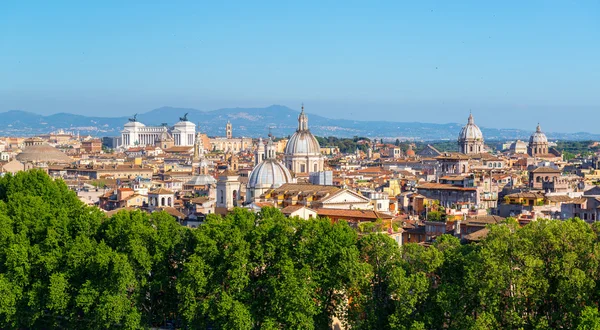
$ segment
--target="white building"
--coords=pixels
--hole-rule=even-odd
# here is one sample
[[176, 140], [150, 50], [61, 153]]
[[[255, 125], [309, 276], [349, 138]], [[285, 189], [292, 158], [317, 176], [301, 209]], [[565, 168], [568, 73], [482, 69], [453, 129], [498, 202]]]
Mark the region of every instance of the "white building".
[[122, 131], [121, 147], [126, 148], [137, 146], [151, 146], [155, 145], [157, 140], [159, 140], [164, 133], [167, 132], [173, 137], [175, 146], [192, 146], [195, 144], [196, 128], [195, 124], [187, 120], [187, 113], [185, 116], [180, 118], [180, 121], [170, 128], [165, 126], [147, 126], [142, 123], [137, 121], [136, 116], [130, 118], [128, 123], [124, 125], [124, 129]]

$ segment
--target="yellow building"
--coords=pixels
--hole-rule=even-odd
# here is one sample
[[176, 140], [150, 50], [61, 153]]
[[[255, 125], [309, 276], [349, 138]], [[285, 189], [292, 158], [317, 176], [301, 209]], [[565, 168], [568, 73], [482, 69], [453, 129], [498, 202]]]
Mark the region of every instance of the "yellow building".
[[525, 193], [518, 193], [510, 194], [504, 197], [504, 204], [512, 204], [528, 206], [540, 206], [545, 204], [545, 197], [543, 193], [523, 192]]
[[389, 185], [388, 187], [384, 187], [383, 192], [388, 194], [390, 196], [396, 196], [400, 194], [401, 193], [401, 189], [400, 180], [398, 179], [390, 179], [389, 181]]

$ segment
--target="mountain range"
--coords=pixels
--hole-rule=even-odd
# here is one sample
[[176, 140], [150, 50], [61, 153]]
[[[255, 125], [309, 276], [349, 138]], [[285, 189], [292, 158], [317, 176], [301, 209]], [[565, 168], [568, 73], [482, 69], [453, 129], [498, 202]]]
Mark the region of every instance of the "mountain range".
[[[188, 120], [198, 124], [198, 130], [211, 136], [224, 136], [227, 120], [232, 123], [234, 136], [265, 137], [270, 133], [276, 136], [289, 136], [297, 129], [298, 111], [279, 105], [273, 105], [263, 108], [230, 108], [207, 111], [183, 108], [163, 107], [137, 115], [137, 120], [147, 125], [158, 125], [165, 124], [172, 125], [187, 113]], [[362, 136], [372, 138], [380, 138], [408, 140], [455, 140], [464, 123], [435, 124], [431, 123], [380, 121], [362, 121], [347, 119], [333, 119], [314, 114], [308, 113], [310, 130], [317, 136], [328, 136], [345, 137]], [[100, 136], [119, 136], [124, 124], [133, 116], [111, 117], [88, 116], [65, 113], [59, 113], [47, 116], [19, 110], [11, 110], [0, 114], [0, 135], [17, 136], [31, 136], [59, 130], [74, 131], [85, 135]], [[503, 140], [528, 139], [532, 132], [518, 129], [498, 129], [481, 127], [486, 140]], [[600, 135], [585, 132], [573, 133], [545, 132], [550, 139], [561, 140], [600, 140]]]

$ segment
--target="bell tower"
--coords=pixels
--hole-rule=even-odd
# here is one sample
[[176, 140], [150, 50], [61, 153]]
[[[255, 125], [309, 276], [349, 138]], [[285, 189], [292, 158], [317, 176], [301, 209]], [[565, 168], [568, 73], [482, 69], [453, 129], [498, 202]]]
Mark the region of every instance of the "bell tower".
[[231, 139], [232, 137], [232, 125], [228, 119], [228, 121], [226, 125], [226, 137], [227, 139]]

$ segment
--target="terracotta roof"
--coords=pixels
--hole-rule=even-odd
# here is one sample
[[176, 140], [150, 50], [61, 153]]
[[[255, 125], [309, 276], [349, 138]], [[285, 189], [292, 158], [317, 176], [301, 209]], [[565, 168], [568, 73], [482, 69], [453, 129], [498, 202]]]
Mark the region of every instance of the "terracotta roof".
[[[305, 206], [301, 205], [291, 205], [282, 209], [281, 212], [284, 214], [290, 214], [303, 208], [305, 208]], [[306, 208], [312, 211], [315, 211], [307, 207]]]
[[561, 171], [560, 170], [549, 167], [538, 167], [531, 172], [534, 173], [561, 173]]
[[158, 211], [164, 211], [174, 217], [182, 219], [186, 217], [183, 213], [172, 207], [163, 207], [155, 209]]
[[294, 192], [299, 193], [304, 192], [319, 193], [317, 192], [335, 193], [341, 190], [334, 186], [317, 185], [309, 184], [287, 183], [277, 188], [271, 190], [277, 193], [290, 192]]
[[341, 218], [347, 217], [350, 218], [356, 218], [368, 220], [385, 219], [392, 219], [392, 216], [387, 214], [382, 213], [371, 210], [360, 210], [354, 209], [350, 210], [346, 209], [338, 209], [320, 208], [315, 210], [319, 216], [327, 217], [329, 216], [333, 216]]
[[464, 239], [470, 241], [479, 241], [488, 236], [489, 230], [488, 228], [483, 228], [483, 229], [476, 231], [470, 234], [464, 236]]
[[210, 199], [209, 197], [198, 197], [190, 199], [190, 202], [196, 204], [202, 204], [207, 202], [211, 200]]
[[439, 156], [438, 156], [434, 158], [439, 160], [441, 159], [454, 160], [468, 160], [469, 158], [470, 157], [466, 155], [461, 153], [456, 153], [452, 152], [454, 153], [444, 153]]
[[274, 204], [269, 202], [255, 202], [254, 204], [257, 206], [261, 208], [264, 207], [274, 207]]
[[511, 198], [544, 198], [544, 194], [540, 192], [521, 192], [519, 193], [515, 193], [506, 195], [506, 197]]
[[193, 146], [175, 146], [165, 149], [163, 149], [164, 152], [171, 153], [181, 153], [190, 152], [193, 150]]
[[164, 188], [160, 188], [153, 190], [148, 193], [151, 194], [155, 194], [162, 195], [171, 194], [175, 194], [172, 191]]
[[571, 202], [573, 199], [571, 197], [564, 195], [559, 195], [555, 196], [547, 196], [548, 201], [555, 202], [563, 202], [561, 203]]
[[499, 216], [493, 215], [479, 215], [477, 216], [469, 216], [463, 223], [467, 225], [480, 225], [495, 224], [499, 223], [505, 219], [505, 218]]
[[436, 190], [449, 190], [470, 191], [476, 191], [476, 187], [464, 187], [456, 186], [451, 184], [431, 183], [424, 183], [417, 186], [417, 189]]

